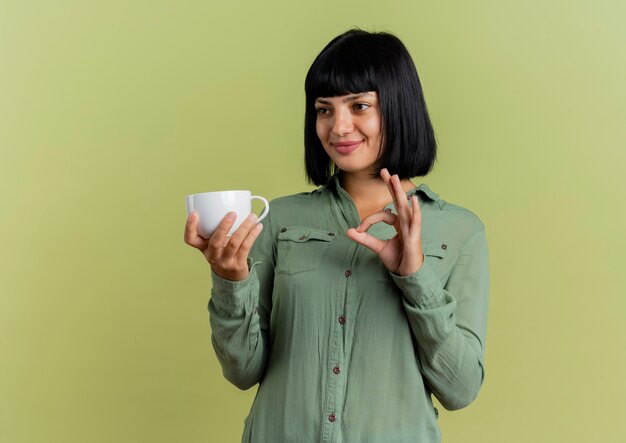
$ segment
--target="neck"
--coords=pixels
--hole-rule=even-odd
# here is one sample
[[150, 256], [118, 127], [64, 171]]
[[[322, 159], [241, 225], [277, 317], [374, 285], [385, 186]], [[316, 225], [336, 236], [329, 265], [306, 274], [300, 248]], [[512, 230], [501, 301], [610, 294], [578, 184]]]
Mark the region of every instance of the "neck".
[[[341, 185], [350, 196], [358, 207], [373, 207], [382, 208], [393, 200], [389, 190], [380, 176], [372, 178], [370, 173], [365, 172], [353, 173], [342, 171], [339, 176]], [[403, 189], [406, 192], [416, 187], [408, 178], [400, 181]]]

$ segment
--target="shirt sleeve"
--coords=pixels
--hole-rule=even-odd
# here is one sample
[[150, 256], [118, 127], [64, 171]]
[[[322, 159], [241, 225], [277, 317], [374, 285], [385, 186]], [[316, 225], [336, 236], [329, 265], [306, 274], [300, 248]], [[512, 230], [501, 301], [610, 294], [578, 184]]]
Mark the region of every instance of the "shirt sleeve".
[[248, 257], [249, 275], [244, 281], [232, 281], [222, 278], [211, 269], [212, 289], [208, 306], [212, 344], [222, 368], [225, 378], [240, 389], [248, 389], [260, 381], [264, 374], [269, 354], [269, 324], [274, 263], [271, 228], [270, 230], [269, 216], [262, 221], [264, 227], [254, 244]]
[[446, 409], [453, 410], [465, 407], [476, 398], [484, 379], [484, 355], [489, 285], [487, 244], [484, 226], [479, 232], [475, 233], [463, 247], [445, 286], [426, 261], [416, 273], [406, 276], [390, 274], [404, 295], [403, 302], [411, 328], [416, 339], [420, 369], [432, 392]]

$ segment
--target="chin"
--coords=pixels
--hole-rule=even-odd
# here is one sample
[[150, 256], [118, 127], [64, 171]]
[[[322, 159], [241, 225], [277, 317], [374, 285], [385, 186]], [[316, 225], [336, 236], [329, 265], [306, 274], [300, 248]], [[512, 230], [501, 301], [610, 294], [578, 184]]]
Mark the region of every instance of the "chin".
[[368, 173], [372, 174], [376, 171], [371, 167], [364, 167], [340, 165], [336, 163], [335, 163], [339, 169], [343, 172], [348, 173]]

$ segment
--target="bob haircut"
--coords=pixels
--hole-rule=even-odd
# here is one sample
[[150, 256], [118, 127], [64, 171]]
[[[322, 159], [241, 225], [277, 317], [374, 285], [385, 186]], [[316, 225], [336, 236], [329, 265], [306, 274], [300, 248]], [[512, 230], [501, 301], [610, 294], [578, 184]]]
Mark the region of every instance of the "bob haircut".
[[381, 120], [382, 144], [375, 176], [379, 176], [381, 168], [385, 167], [393, 174], [397, 174], [402, 179], [427, 175], [433, 167], [436, 157], [436, 142], [416, 68], [408, 51], [402, 42], [393, 35], [385, 32], [373, 33], [358, 29], [352, 29], [332, 39], [316, 58], [308, 71], [305, 81], [306, 96], [304, 141], [306, 174], [309, 182], [321, 186], [339, 170], [325, 151], [316, 132], [317, 115], [314, 104], [318, 97], [331, 97], [370, 91], [378, 92]]

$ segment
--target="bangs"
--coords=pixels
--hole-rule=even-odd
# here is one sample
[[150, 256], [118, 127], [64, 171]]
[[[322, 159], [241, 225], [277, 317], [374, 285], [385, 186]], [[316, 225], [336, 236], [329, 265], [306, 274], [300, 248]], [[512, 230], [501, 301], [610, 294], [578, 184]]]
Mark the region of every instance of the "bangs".
[[322, 54], [313, 64], [307, 75], [305, 82], [305, 88], [306, 96], [312, 101], [319, 97], [331, 97], [370, 91], [378, 91], [376, 76], [372, 69], [377, 64], [367, 52], [359, 51], [359, 47], [340, 47]]

